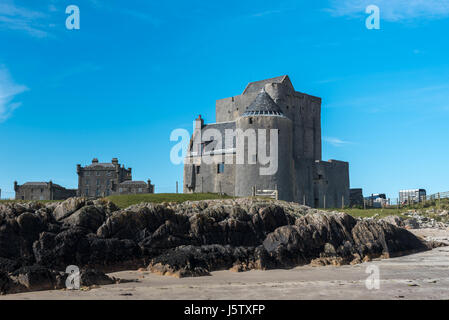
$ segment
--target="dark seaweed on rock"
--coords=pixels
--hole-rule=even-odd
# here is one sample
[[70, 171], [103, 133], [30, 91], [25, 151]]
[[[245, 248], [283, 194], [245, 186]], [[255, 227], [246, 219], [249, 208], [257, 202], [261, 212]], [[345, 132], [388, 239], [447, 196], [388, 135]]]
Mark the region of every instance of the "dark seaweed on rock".
[[152, 272], [180, 277], [206, 275], [215, 270], [230, 269], [237, 271], [256, 269], [287, 268], [310, 263], [321, 264], [337, 264], [357, 263], [376, 257], [388, 257], [428, 249], [428, 245], [406, 230], [383, 221], [375, 220], [359, 220], [343, 213], [329, 213], [288, 202], [247, 198], [159, 204], [144, 203], [121, 210], [111, 202], [104, 200], [90, 200], [83, 198], [72, 198], [60, 203], [42, 204], [33, 202], [0, 204], [0, 292], [18, 292], [26, 290], [54, 289], [63, 286], [64, 272], [67, 265], [76, 265], [91, 271], [92, 277], [85, 276], [90, 286], [98, 282], [104, 284], [110, 282], [103, 273], [133, 268], [147, 267]]

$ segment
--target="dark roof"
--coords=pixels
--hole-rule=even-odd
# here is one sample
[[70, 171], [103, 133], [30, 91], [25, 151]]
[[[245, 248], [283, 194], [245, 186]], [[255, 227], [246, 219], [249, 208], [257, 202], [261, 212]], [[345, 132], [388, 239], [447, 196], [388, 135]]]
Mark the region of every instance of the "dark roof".
[[91, 168], [99, 166], [101, 167], [110, 168], [115, 168], [115, 165], [111, 163], [93, 163], [89, 165], [84, 168]]
[[[23, 186], [28, 186], [41, 187], [45, 187], [49, 186], [49, 182], [27, 182], [22, 185]], [[53, 183], [53, 187], [62, 188], [64, 188], [63, 187], [57, 184]]]
[[[209, 124], [205, 125], [202, 129], [202, 138], [205, 139], [204, 132], [208, 129], [217, 129], [221, 136], [221, 148], [218, 148], [218, 143], [215, 141], [212, 142], [212, 144], [206, 142], [206, 150], [211, 150], [226, 149], [226, 139], [229, 139], [233, 137], [225, 134], [226, 129], [228, 129], [235, 130], [236, 126], [235, 120], [230, 122], [222, 122]], [[228, 145], [232, 145], [232, 148], [235, 148], [235, 138], [233, 138], [232, 141], [229, 141]], [[218, 137], [213, 137], [214, 140]]]
[[143, 181], [134, 181], [126, 180], [128, 181], [121, 182], [120, 185], [141, 185], [145, 184], [146, 185], [147, 183]]
[[47, 186], [48, 184], [48, 182], [27, 182], [22, 185], [26, 186]]
[[279, 116], [283, 115], [280, 108], [266, 92], [262, 88], [262, 90], [257, 96], [253, 102], [248, 106], [242, 116], [264, 115]]

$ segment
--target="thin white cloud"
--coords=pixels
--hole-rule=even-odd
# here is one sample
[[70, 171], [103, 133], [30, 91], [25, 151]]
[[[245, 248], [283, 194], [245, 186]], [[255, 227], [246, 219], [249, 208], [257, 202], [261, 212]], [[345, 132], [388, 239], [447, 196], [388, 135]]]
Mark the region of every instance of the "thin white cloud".
[[333, 16], [339, 16], [358, 17], [362, 15], [366, 15], [365, 8], [369, 5], [377, 5], [380, 9], [381, 19], [384, 19], [388, 21], [397, 21], [412, 20], [417, 18], [434, 19], [441, 18], [449, 16], [449, 0], [330, 0], [330, 7], [326, 11], [330, 12]]
[[346, 145], [351, 144], [351, 142], [342, 140], [342, 139], [337, 138], [333, 137], [323, 137], [323, 140], [328, 143], [336, 147], [341, 147]]
[[4, 66], [0, 66], [0, 122], [7, 120], [12, 114], [14, 110], [18, 108], [22, 104], [19, 102], [13, 102], [14, 98], [21, 93], [29, 89], [25, 86], [16, 84], [12, 79], [8, 71]]
[[11, 0], [4, 0], [0, 5], [0, 29], [6, 29], [19, 31], [23, 31], [34, 37], [41, 38], [47, 37], [49, 35], [45, 29], [42, 19], [47, 16], [43, 13], [18, 6]]
[[261, 17], [270, 15], [275, 14], [281, 13], [284, 11], [282, 10], [268, 10], [266, 11], [259, 12], [252, 14], [251, 13], [251, 17]]

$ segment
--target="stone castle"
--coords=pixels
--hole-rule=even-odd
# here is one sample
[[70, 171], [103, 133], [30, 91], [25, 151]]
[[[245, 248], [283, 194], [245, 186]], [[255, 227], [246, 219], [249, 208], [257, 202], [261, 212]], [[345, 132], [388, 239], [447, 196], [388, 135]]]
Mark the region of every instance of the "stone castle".
[[131, 168], [126, 169], [124, 165], [120, 165], [117, 158], [113, 158], [111, 163], [99, 163], [98, 159], [94, 158], [91, 164], [83, 167], [79, 164], [77, 165], [78, 183], [78, 189], [67, 189], [51, 182], [27, 182], [21, 185], [14, 181], [15, 198], [18, 200], [63, 200], [72, 197], [78, 196], [94, 198], [95, 197], [105, 197], [110, 195], [154, 193], [154, 186], [149, 178], [147, 182], [141, 181], [133, 181], [132, 178]]
[[[222, 193], [233, 196], [252, 196], [259, 190], [276, 190], [277, 196], [280, 200], [293, 201], [313, 207], [340, 207], [349, 205], [349, 163], [335, 160], [322, 161], [321, 116], [321, 98], [296, 91], [287, 75], [275, 78], [249, 83], [241, 95], [223, 99], [216, 101], [216, 123], [205, 124], [201, 116], [195, 121], [195, 127], [186, 156], [184, 168], [184, 182], [183, 189], [185, 193], [202, 192]], [[236, 137], [231, 142], [232, 147], [227, 149], [222, 146], [229, 145], [229, 141], [221, 141], [221, 146], [206, 155], [217, 160], [204, 162], [205, 151], [210, 141], [204, 140], [204, 132], [208, 129], [216, 129], [227, 139], [226, 130], [275, 129], [278, 133], [278, 171], [272, 175], [260, 175], [261, 164], [246, 161], [242, 164], [236, 164]], [[245, 144], [244, 149], [246, 155], [249, 146]], [[222, 159], [233, 160], [228, 163]]]
[[76, 195], [86, 197], [102, 197], [117, 194], [131, 194], [154, 193], [154, 186], [148, 178], [148, 182], [140, 181], [132, 181], [132, 169], [119, 164], [118, 159], [114, 157], [110, 163], [99, 163], [98, 159], [94, 158], [91, 164], [83, 167], [79, 164], [77, 165], [78, 183], [78, 191]]

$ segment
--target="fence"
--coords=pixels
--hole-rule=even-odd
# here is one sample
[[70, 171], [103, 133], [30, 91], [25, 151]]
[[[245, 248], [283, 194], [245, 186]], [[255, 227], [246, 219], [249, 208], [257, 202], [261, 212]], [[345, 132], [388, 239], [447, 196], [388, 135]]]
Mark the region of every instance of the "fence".
[[[409, 197], [406, 202], [401, 202], [399, 198], [391, 199], [390, 198], [385, 200], [385, 204], [381, 206], [385, 208], [391, 207], [402, 208], [421, 206], [424, 207], [430, 203], [430, 205], [434, 205], [441, 206], [441, 200], [445, 199], [449, 199], [449, 192], [440, 192], [431, 195], [423, 196], [417, 198]], [[369, 201], [365, 199], [365, 203], [364, 207], [366, 208], [373, 207]]]
[[426, 201], [431, 201], [443, 199], [448, 199], [449, 197], [449, 192], [440, 192], [442, 193], [437, 193], [432, 195], [426, 196]]

